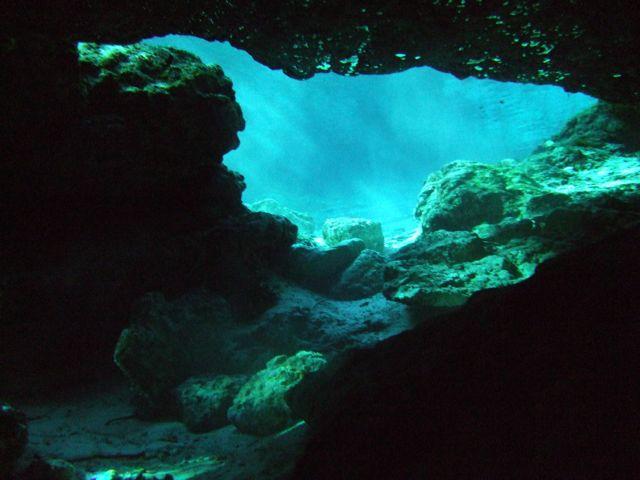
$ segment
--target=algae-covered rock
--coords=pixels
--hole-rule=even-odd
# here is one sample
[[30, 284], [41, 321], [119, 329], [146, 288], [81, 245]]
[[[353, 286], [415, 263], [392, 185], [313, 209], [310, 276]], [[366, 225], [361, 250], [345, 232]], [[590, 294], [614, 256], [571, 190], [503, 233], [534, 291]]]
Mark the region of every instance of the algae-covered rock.
[[418, 241], [401, 249], [392, 256], [384, 273], [384, 291], [387, 298], [407, 304], [435, 307], [451, 307], [463, 304], [471, 294], [479, 290], [501, 286], [510, 283], [522, 276], [518, 268], [508, 257], [496, 255], [494, 247], [473, 232], [440, 230], [425, 234]]
[[552, 144], [565, 145], [571, 145], [582, 147], [600, 148], [607, 144], [615, 144], [627, 151], [640, 151], [640, 132], [636, 127], [640, 122], [640, 107], [636, 104], [612, 104], [604, 102], [599, 102], [581, 114], [570, 120], [561, 132], [552, 138]]
[[640, 365], [640, 297], [637, 291], [640, 284], [640, 228], [635, 228], [557, 257], [541, 266], [532, 277], [518, 284], [481, 293], [456, 310], [353, 355], [344, 362], [302, 381], [291, 395], [293, 406], [311, 427], [307, 447], [292, 478], [296, 480], [354, 479], [428, 479], [449, 480], [472, 479], [609, 479], [630, 477], [628, 473], [640, 471], [640, 460], [633, 446], [639, 444], [640, 397], [634, 365]]
[[227, 412], [235, 396], [248, 378], [247, 376], [210, 375], [193, 377], [189, 379], [176, 388], [176, 399], [181, 420], [192, 432], [201, 433], [220, 428], [228, 423]]
[[340, 276], [354, 261], [365, 247], [364, 241], [357, 239], [348, 239], [328, 248], [295, 245], [290, 253], [286, 268], [286, 274], [292, 279], [309, 288], [323, 292], [331, 289], [338, 280]]
[[[217, 158], [240, 144], [236, 132], [243, 129], [245, 124], [230, 81], [218, 65], [205, 65], [196, 55], [177, 49], [158, 47], [142, 43], [124, 46], [87, 43], [80, 43], [78, 47], [79, 59], [89, 103], [94, 111], [107, 113], [119, 109], [127, 112], [127, 121], [135, 121], [136, 117], [146, 122], [143, 128], [153, 130], [161, 144], [148, 146], [162, 151], [163, 147], [188, 148], [191, 158], [198, 157], [199, 153]], [[149, 102], [149, 98], [164, 96], [164, 102]]]
[[332, 296], [343, 299], [347, 299], [354, 300], [369, 297], [382, 291], [384, 283], [384, 271], [386, 260], [383, 255], [373, 250], [364, 249], [356, 259], [341, 275], [339, 281], [334, 287], [331, 292]]
[[302, 1], [244, 0], [171, 2], [144, 0], [119, 4], [118, 9], [108, 0], [92, 0], [58, 7], [54, 2], [26, 12], [21, 2], [8, 2], [3, 10], [2, 31], [12, 35], [35, 32], [64, 41], [88, 40], [127, 43], [145, 38], [170, 34], [194, 35], [205, 39], [230, 42], [245, 50], [259, 62], [299, 79], [328, 71], [343, 75], [388, 74], [422, 66], [429, 66], [460, 78], [472, 76], [504, 81], [560, 85], [570, 92], [579, 91], [615, 102], [636, 102], [640, 96], [636, 65], [630, 58], [638, 49], [640, 15], [634, 0], [591, 0], [587, 9], [574, 0], [541, 1], [517, 0], [494, 2], [480, 1], [470, 2], [407, 0], [392, 4], [371, 0], [353, 2], [309, 0]]
[[0, 404], [0, 477], [7, 478], [12, 474], [18, 460], [22, 455], [26, 448], [28, 440], [27, 420], [26, 415], [10, 406], [5, 404]]
[[559, 253], [628, 227], [640, 221], [640, 155], [637, 135], [640, 119], [636, 108], [599, 104], [573, 119], [562, 132], [521, 162], [506, 160], [495, 164], [461, 161], [453, 162], [428, 177], [421, 192], [416, 214], [422, 225], [423, 235], [416, 243], [400, 250], [392, 258], [385, 275], [385, 293], [391, 299], [425, 306], [458, 305], [477, 291], [519, 281], [533, 274], [537, 265]]
[[322, 368], [327, 363], [320, 353], [302, 351], [289, 357], [283, 355], [275, 357], [267, 363], [266, 368], [258, 372], [248, 380], [246, 384], [241, 388], [228, 412], [229, 420], [242, 432], [263, 436], [275, 433], [287, 427], [293, 422], [292, 413], [285, 400], [285, 394], [302, 380], [305, 376]]
[[455, 264], [439, 263], [417, 263], [410, 266], [400, 263], [391, 262], [385, 272], [385, 295], [390, 299], [408, 304], [435, 307], [453, 307], [461, 305], [474, 293], [481, 290], [507, 285], [523, 277], [517, 266], [508, 258], [497, 255], [490, 255], [474, 261]]
[[298, 227], [298, 235], [304, 237], [309, 237], [315, 232], [315, 223], [313, 217], [305, 213], [291, 209], [281, 204], [275, 200], [268, 198], [249, 204], [248, 208], [253, 211], [258, 212], [263, 212], [281, 216], [286, 218]]
[[322, 230], [323, 237], [328, 245], [334, 246], [348, 239], [357, 238], [362, 240], [365, 244], [365, 248], [382, 252], [384, 249], [384, 238], [381, 223], [362, 218], [342, 217], [327, 219], [323, 225]]
[[518, 211], [517, 201], [521, 196], [523, 191], [531, 191], [540, 188], [535, 180], [517, 172], [513, 172], [510, 164], [491, 165], [474, 162], [457, 161], [447, 165], [427, 178], [420, 194], [416, 214], [420, 220], [425, 232], [443, 229], [452, 231], [469, 230], [477, 225], [485, 223], [497, 223], [507, 216], [517, 215]]

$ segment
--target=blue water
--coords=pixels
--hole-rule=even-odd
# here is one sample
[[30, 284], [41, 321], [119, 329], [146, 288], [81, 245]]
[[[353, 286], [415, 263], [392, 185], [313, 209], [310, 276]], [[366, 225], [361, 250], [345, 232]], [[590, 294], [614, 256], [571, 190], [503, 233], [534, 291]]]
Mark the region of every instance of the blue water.
[[246, 177], [248, 186], [243, 199], [249, 202], [271, 197], [290, 207], [310, 213], [320, 222], [326, 217], [341, 215], [367, 216], [388, 223], [411, 217], [422, 182], [427, 175], [450, 161], [464, 159], [491, 162], [506, 158], [521, 158], [560, 129], [569, 118], [596, 101], [582, 94], [570, 94], [557, 87], [507, 83], [471, 78], [462, 80], [427, 67], [390, 75], [346, 77], [328, 73], [304, 81], [294, 80], [255, 61], [249, 55], [226, 44], [208, 42], [194, 37], [168, 36], [150, 42], [185, 49], [200, 56], [205, 63], [218, 63], [232, 80], [247, 123], [239, 148], [225, 156], [225, 163]]

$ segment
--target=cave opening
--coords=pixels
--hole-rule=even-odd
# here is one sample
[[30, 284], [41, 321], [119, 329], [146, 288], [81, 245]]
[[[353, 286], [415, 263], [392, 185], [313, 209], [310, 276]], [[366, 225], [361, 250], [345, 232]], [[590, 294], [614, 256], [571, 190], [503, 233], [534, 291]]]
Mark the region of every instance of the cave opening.
[[[628, 372], [638, 359], [640, 180], [640, 115], [636, 66], [604, 53], [633, 50], [628, 31], [612, 42], [609, 29], [570, 7], [577, 23], [547, 25], [554, 5], [516, 1], [490, 5], [440, 1], [414, 12], [394, 4], [344, 11], [336, 25], [282, 29], [287, 22], [304, 24], [305, 16], [262, 15], [259, 7], [234, 10], [234, 2], [219, 2], [216, 11], [182, 18], [182, 5], [140, 24], [155, 8], [144, 2], [109, 16], [80, 14], [67, 24], [56, 10], [32, 33], [36, 13], [16, 17], [1, 37], [0, 59], [12, 74], [2, 78], [4, 158], [0, 162], [0, 211], [4, 235], [0, 276], [0, 477], [15, 480], [129, 480], [437, 478], [609, 478], [614, 469], [638, 466], [629, 446], [638, 441], [635, 377]], [[183, 22], [178, 30], [231, 41], [251, 52], [259, 62], [225, 44], [183, 36], [152, 38]], [[333, 18], [322, 2], [293, 2], [288, 8], [313, 8], [317, 18]], [[426, 63], [456, 74], [464, 80], [425, 67]]]
[[334, 217], [360, 217], [380, 222], [391, 248], [407, 243], [418, 227], [414, 214], [417, 196], [426, 177], [454, 159], [494, 163], [508, 158], [520, 160], [560, 131], [567, 121], [597, 101], [588, 95], [566, 92], [555, 86], [501, 82], [470, 77], [463, 80], [427, 67], [383, 75], [342, 76], [329, 72], [304, 80], [293, 79], [256, 61], [248, 54], [225, 43], [209, 42], [195, 37], [171, 35], [145, 40], [148, 44], [178, 48], [195, 54], [206, 63], [220, 65], [232, 81], [247, 124], [245, 130], [239, 133], [241, 146], [225, 155], [225, 165], [245, 176], [246, 186], [242, 200], [259, 208], [270, 208], [265, 199], [273, 199], [281, 206], [306, 214], [314, 220], [314, 237], [322, 242], [322, 226], [326, 219]]

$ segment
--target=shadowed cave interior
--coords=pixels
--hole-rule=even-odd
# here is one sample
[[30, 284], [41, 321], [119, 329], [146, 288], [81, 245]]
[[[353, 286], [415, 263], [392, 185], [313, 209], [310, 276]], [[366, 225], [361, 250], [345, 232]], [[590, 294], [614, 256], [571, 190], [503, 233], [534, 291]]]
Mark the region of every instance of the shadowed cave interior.
[[117, 8], [103, 1], [71, 5], [68, 10], [10, 4], [1, 23], [2, 109], [0, 304], [0, 478], [11, 480], [86, 480], [622, 478], [639, 469], [639, 391], [634, 366], [639, 364], [640, 127], [637, 8], [625, 0], [579, 9], [571, 1], [449, 2], [270, 2], [197, 0], [188, 4], [143, 1]]

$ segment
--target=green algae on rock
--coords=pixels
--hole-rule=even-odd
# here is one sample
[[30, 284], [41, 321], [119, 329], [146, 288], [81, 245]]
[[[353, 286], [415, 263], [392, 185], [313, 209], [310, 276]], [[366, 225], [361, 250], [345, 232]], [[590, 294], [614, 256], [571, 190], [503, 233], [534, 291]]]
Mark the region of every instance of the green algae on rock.
[[301, 351], [290, 357], [283, 355], [275, 357], [268, 362], [265, 369], [258, 372], [248, 380], [246, 384], [241, 388], [228, 412], [229, 420], [242, 432], [263, 436], [275, 433], [293, 424], [292, 412], [285, 400], [285, 394], [296, 385], [307, 375], [320, 369], [325, 365], [326, 361], [322, 355], [315, 352]]
[[603, 237], [640, 221], [640, 146], [637, 142], [637, 128], [640, 122], [636, 107], [617, 107], [601, 103], [574, 118], [563, 131], [522, 161], [507, 160], [494, 164], [463, 161], [453, 162], [428, 177], [420, 195], [415, 215], [422, 223], [423, 235], [415, 244], [405, 247], [394, 254], [385, 273], [385, 294], [391, 299], [410, 304], [432, 307], [461, 305], [475, 292], [516, 282], [532, 275], [537, 265], [556, 254]]
[[230, 376], [226, 375], [206, 375], [192, 377], [177, 387], [175, 392], [180, 418], [192, 432], [199, 433], [210, 431], [228, 424], [227, 411], [237, 393], [249, 377], [241, 375]]

